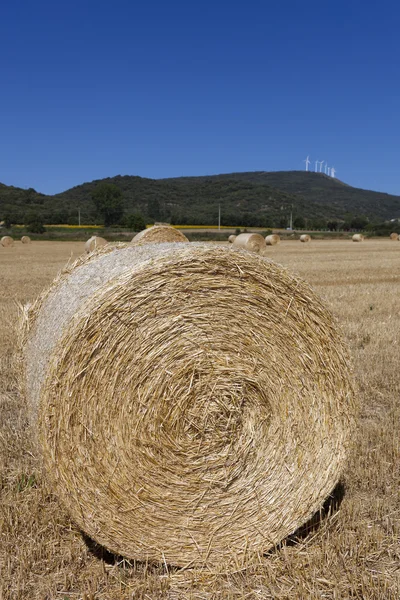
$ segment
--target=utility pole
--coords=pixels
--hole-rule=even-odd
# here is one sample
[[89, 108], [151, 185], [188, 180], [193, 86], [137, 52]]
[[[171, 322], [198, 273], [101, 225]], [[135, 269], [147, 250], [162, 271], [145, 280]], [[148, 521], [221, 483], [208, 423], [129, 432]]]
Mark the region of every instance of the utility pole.
[[81, 224], [81, 219], [80, 208], [78, 208], [78, 223], [80, 227]]
[[293, 205], [291, 206], [290, 221], [290, 230], [293, 230]]
[[218, 224], [218, 231], [220, 231], [221, 219], [221, 207], [219, 203], [219, 209]]

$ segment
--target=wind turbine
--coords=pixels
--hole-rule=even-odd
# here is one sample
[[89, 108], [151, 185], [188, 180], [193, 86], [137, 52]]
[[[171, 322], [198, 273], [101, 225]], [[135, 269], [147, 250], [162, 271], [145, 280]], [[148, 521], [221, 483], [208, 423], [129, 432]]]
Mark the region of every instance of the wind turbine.
[[331, 169], [331, 177], [335, 178], [336, 169], [333, 167]]
[[327, 174], [327, 170], [328, 166], [326, 162], [325, 165], [325, 169], [324, 167], [325, 171], [325, 174]]
[[331, 168], [329, 167], [327, 167], [327, 173], [329, 177], [330, 175]]
[[315, 172], [318, 172], [318, 163], [321, 161], [316, 160], [315, 163]]
[[323, 160], [324, 161], [320, 161], [320, 171], [319, 171], [321, 174], [322, 170], [322, 166], [325, 161]]
[[310, 163], [311, 165], [311, 161], [309, 160], [309, 156], [307, 156], [307, 157], [303, 162], [307, 163], [306, 164], [306, 170], [308, 173], [309, 167], [308, 169], [309, 165]]

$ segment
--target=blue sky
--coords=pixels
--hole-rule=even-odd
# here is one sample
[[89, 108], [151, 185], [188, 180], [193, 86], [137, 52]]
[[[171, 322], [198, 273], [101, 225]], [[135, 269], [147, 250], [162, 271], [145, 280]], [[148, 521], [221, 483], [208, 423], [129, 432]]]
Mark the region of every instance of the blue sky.
[[307, 154], [337, 168], [337, 178], [355, 186], [400, 194], [399, 144], [400, 136], [400, 6], [393, 1], [280, 2], [256, 1], [239, 2], [187, 2], [74, 0], [68, 2], [15, 0], [0, 4], [0, 182], [21, 187], [32, 187], [45, 193], [56, 193], [86, 181], [122, 173], [155, 178], [257, 170], [302, 170]]

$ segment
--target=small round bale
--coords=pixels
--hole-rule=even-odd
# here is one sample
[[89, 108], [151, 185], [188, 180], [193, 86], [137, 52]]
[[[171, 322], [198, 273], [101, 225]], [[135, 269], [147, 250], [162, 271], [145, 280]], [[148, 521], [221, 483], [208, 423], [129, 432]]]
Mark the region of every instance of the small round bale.
[[109, 242], [103, 238], [95, 235], [88, 239], [85, 244], [85, 250], [88, 254], [95, 251], [100, 248], [106, 245]]
[[399, 234], [394, 232], [390, 234], [390, 239], [394, 241], [398, 241], [400, 238]]
[[12, 237], [6, 235], [1, 238], [0, 242], [3, 247], [10, 247], [14, 245], [14, 241]]
[[272, 234], [267, 236], [266, 237], [265, 239], [266, 245], [276, 245], [280, 243], [280, 236], [277, 234]]
[[347, 351], [333, 317], [308, 285], [274, 262], [240, 249], [220, 245], [171, 243], [123, 247], [86, 256], [67, 268], [29, 311], [26, 347], [26, 389], [48, 481], [76, 524], [90, 537], [113, 552], [136, 560], [180, 565], [243, 568], [290, 534], [319, 510], [341, 476], [354, 432], [357, 409]]
[[233, 243], [235, 240], [237, 236], [235, 235], [230, 235], [228, 239], [229, 243]]
[[260, 234], [254, 233], [240, 233], [233, 242], [233, 246], [244, 249], [251, 252], [259, 254], [264, 254], [266, 247], [266, 243], [264, 238]]
[[24, 244], [30, 244], [31, 242], [31, 238], [28, 236], [22, 236], [21, 238], [21, 242]]
[[155, 244], [171, 242], [189, 242], [188, 238], [183, 233], [171, 226], [167, 225], [155, 225], [142, 231], [135, 235], [131, 242], [131, 245], [157, 243]]
[[311, 240], [312, 239], [310, 235], [306, 234], [302, 234], [299, 239], [300, 239], [300, 242], [305, 243], [309, 243]]
[[352, 237], [352, 241], [355, 242], [363, 242], [364, 240], [364, 235], [360, 234], [354, 234]]

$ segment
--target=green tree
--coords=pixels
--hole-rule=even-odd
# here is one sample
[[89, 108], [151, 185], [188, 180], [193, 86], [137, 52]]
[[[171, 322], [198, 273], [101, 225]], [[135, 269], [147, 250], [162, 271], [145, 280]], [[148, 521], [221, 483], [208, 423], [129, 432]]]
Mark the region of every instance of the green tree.
[[45, 232], [46, 230], [44, 226], [43, 221], [41, 217], [37, 212], [31, 212], [26, 214], [24, 221], [25, 221], [25, 226], [28, 232], [32, 233], [36, 233], [40, 234]]
[[364, 216], [360, 215], [362, 216], [357, 216], [353, 217], [350, 223], [351, 228], [354, 229], [359, 230], [363, 230], [368, 223], [368, 219]]
[[8, 213], [6, 215], [5, 213], [3, 220], [4, 220], [4, 224], [6, 229], [10, 229], [12, 226], [12, 225], [16, 223], [16, 217], [14, 214]]
[[137, 231], [141, 231], [145, 229], [146, 228], [146, 224], [141, 214], [132, 214], [127, 216], [124, 220], [124, 226], [129, 229], [136, 232]]
[[283, 217], [283, 216], [279, 218], [278, 223], [278, 227], [281, 228], [286, 228], [288, 223], [287, 217]]
[[339, 225], [338, 221], [334, 220], [327, 222], [327, 227], [329, 231], [337, 231], [339, 227]]
[[305, 219], [301, 216], [297, 216], [294, 220], [293, 224], [294, 228], [299, 229], [305, 229], [306, 225], [305, 224]]
[[123, 215], [123, 195], [121, 190], [117, 185], [106, 183], [99, 183], [92, 193], [92, 198], [98, 213], [104, 223], [105, 227], [117, 224], [120, 222]]
[[152, 198], [148, 201], [147, 208], [148, 216], [153, 220], [158, 222], [161, 218], [161, 209], [159, 200], [156, 198]]

